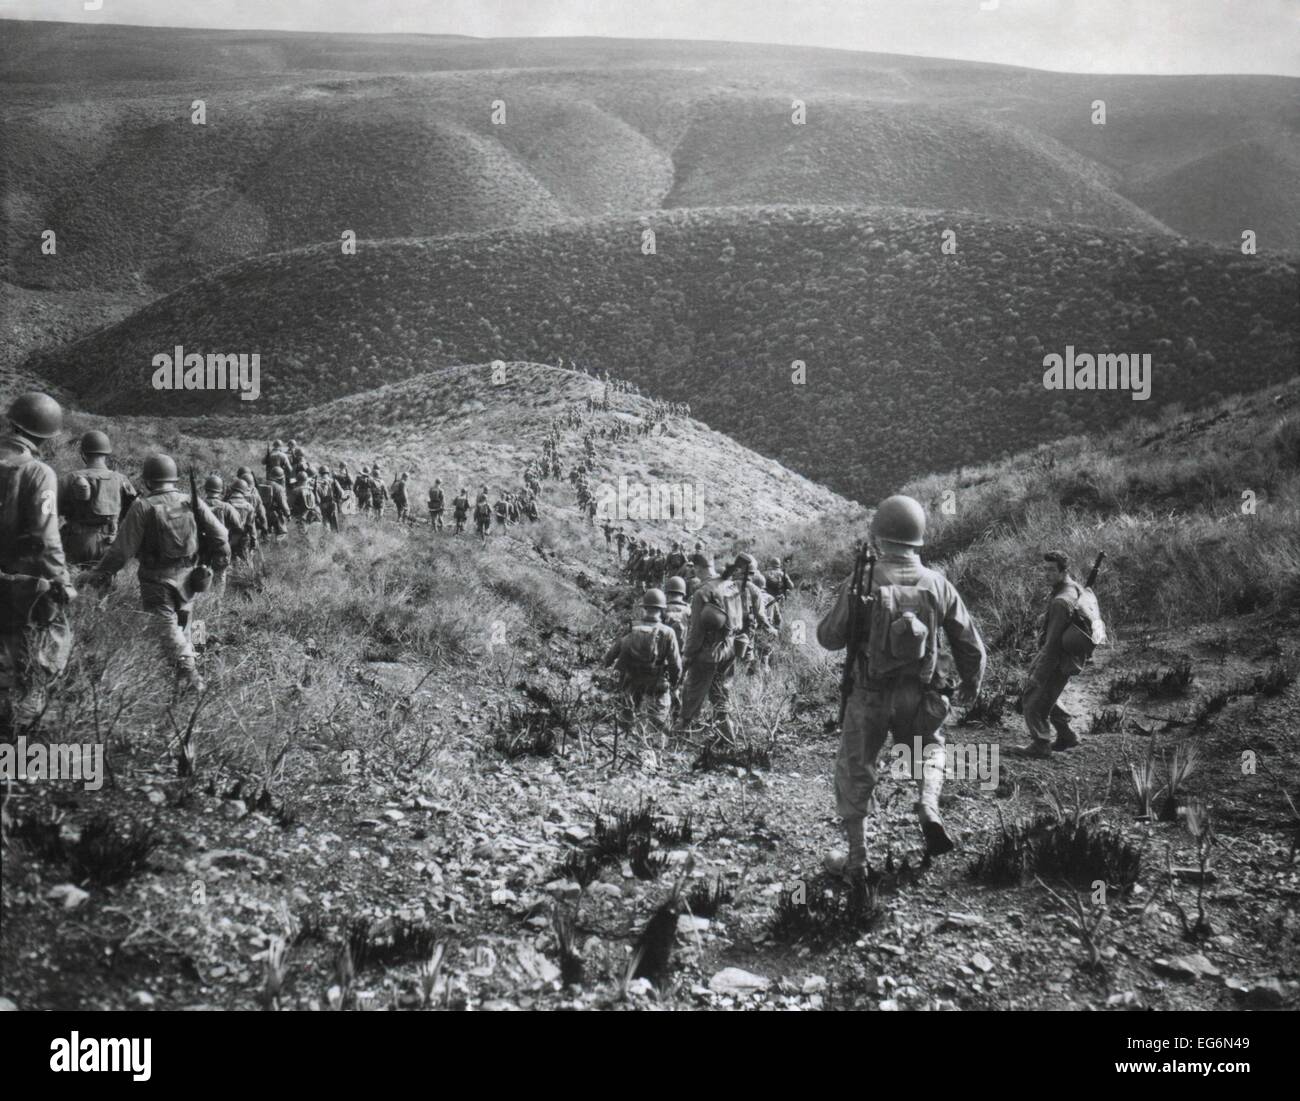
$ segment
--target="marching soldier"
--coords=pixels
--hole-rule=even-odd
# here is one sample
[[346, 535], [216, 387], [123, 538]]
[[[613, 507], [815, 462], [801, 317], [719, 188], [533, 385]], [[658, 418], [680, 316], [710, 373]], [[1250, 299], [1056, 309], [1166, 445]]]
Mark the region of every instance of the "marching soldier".
[[445, 494], [440, 479], [435, 479], [434, 485], [428, 490], [428, 508], [431, 528], [435, 531], [444, 531]]
[[8, 434], [0, 439], [0, 575], [0, 585], [8, 597], [0, 602], [0, 718], [18, 730], [36, 725], [46, 708], [46, 684], [64, 671], [73, 638], [64, 608], [76, 594], [65, 560], [57, 514], [58, 482], [53, 470], [40, 459], [40, 449], [62, 429], [62, 409], [56, 401], [47, 394], [32, 392], [17, 397], [7, 410]]
[[1037, 758], [1050, 758], [1053, 750], [1063, 751], [1080, 745], [1080, 738], [1070, 725], [1071, 715], [1060, 706], [1059, 700], [1072, 675], [1079, 669], [1062, 650], [1061, 641], [1070, 620], [1070, 614], [1082, 594], [1082, 586], [1068, 573], [1068, 557], [1060, 551], [1044, 555], [1043, 573], [1050, 592], [1038, 640], [1039, 650], [1030, 668], [1022, 698], [1023, 716], [1031, 738], [1028, 746], [1015, 748], [1022, 755]]
[[139, 494], [127, 476], [108, 468], [107, 457], [112, 454], [111, 440], [103, 431], [91, 430], [83, 435], [80, 446], [84, 467], [59, 478], [59, 512], [63, 520], [62, 537], [65, 556], [69, 565], [84, 566], [98, 561], [112, 542], [121, 519]]
[[630, 726], [642, 709], [653, 725], [663, 731], [669, 726], [673, 690], [681, 676], [682, 664], [676, 633], [662, 621], [662, 615], [667, 606], [664, 591], [652, 589], [643, 594], [641, 621], [633, 626], [630, 632], [614, 642], [604, 655], [603, 665], [616, 667], [620, 675], [619, 689], [621, 697], [620, 720]]
[[[191, 616], [195, 597], [207, 588], [212, 576], [199, 562], [200, 536], [207, 538], [214, 558], [229, 558], [228, 534], [206, 503], [199, 499], [196, 510], [190, 496], [177, 490], [178, 471], [171, 457], [157, 453], [147, 458], [142, 470], [148, 493], [133, 503], [105, 557], [84, 577], [102, 585], [135, 557], [139, 562], [138, 574], [142, 608], [152, 622], [164, 653], [174, 663], [180, 685], [201, 692], [203, 685], [190, 636]], [[279, 467], [272, 473], [284, 477]]]
[[267, 519], [268, 530], [278, 543], [287, 535], [287, 522], [290, 517], [290, 510], [284, 483], [284, 472], [281, 467], [272, 468], [269, 478], [257, 484], [257, 491], [262, 500]]
[[394, 481], [391, 488], [391, 497], [397, 511], [397, 519], [399, 523], [407, 523], [409, 516], [409, 504], [407, 490], [407, 481], [409, 472], [403, 472]]
[[[923, 761], [912, 766], [919, 775], [917, 812], [929, 855], [942, 855], [954, 847], [938, 811], [945, 766], [944, 722], [949, 714], [953, 663], [961, 681], [955, 700], [965, 705], [975, 700], [985, 671], [986, 653], [982, 640], [956, 588], [941, 575], [920, 563], [918, 548], [924, 545], [926, 513], [915, 499], [899, 495], [882, 501], [873, 518], [870, 533], [880, 555], [872, 573], [870, 622], [863, 624], [862, 641], [847, 703], [835, 775], [836, 806], [848, 836], [848, 856], [833, 855], [826, 863], [833, 870], [843, 872], [856, 888], [864, 880], [866, 863], [864, 824], [877, 778], [877, 761], [891, 730], [897, 744], [922, 746]], [[840, 587], [835, 603], [817, 626], [817, 641], [828, 650], [843, 650], [849, 643], [851, 579]], [[951, 658], [941, 652], [939, 630], [948, 640]]]
[[469, 514], [470, 504], [466, 489], [462, 487], [453, 502], [454, 535], [459, 535], [464, 533]]
[[224, 483], [219, 475], [208, 475], [204, 482], [204, 502], [227, 533], [227, 546], [224, 555], [201, 556], [201, 562], [212, 570], [211, 594], [214, 599], [224, 596], [228, 571], [235, 546], [242, 548], [246, 538], [241, 513], [229, 502], [223, 498]]

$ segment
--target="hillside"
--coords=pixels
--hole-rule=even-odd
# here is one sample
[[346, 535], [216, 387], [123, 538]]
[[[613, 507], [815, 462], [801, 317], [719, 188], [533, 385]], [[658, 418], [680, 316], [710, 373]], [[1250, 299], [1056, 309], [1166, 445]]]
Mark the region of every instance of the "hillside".
[[[1299, 587], [1294, 535], [1300, 498], [1299, 382], [1192, 413], [1056, 446], [978, 469], [933, 476], [910, 488], [930, 501], [956, 490], [955, 515], [936, 510], [933, 543], [995, 649], [984, 698], [950, 724], [949, 745], [992, 762], [993, 772], [948, 781], [942, 807], [961, 848], [937, 862], [920, 862], [910, 782], [885, 773], [868, 833], [875, 888], [867, 914], [852, 918], [819, 864], [836, 839], [829, 785], [837, 664], [810, 636], [861, 524], [816, 515], [783, 530], [756, 533], [742, 501], [719, 500], [736, 539], [711, 544], [720, 561], [741, 547], [796, 556], [798, 581], [769, 673], [737, 677], [738, 744], [726, 747], [614, 728], [599, 653], [625, 622], [633, 596], [596, 534], [563, 509], [477, 544], [387, 522], [292, 536], [235, 576], [222, 604], [203, 603], [209, 695], [179, 715], [142, 637], [129, 575], [102, 602], [76, 605], [78, 645], [47, 720], [66, 741], [102, 740], [113, 777], [100, 791], [20, 784], [7, 804], [0, 962], [5, 997], [20, 1008], [481, 1008], [1268, 1009], [1295, 1007], [1300, 966], [1294, 855]], [[1046, 545], [1113, 554], [1098, 587], [1114, 640], [1066, 693], [1085, 744], [1050, 761], [1022, 761], [1005, 752], [1024, 735], [1006, 700], [1024, 668], [1020, 642], [1042, 596], [1026, 564]], [[538, 365], [514, 365], [520, 384], [495, 400], [474, 371], [428, 381], [442, 404], [464, 394], [466, 423], [531, 425], [555, 386], [579, 399], [588, 382]], [[118, 459], [130, 470], [159, 442], [205, 470], [255, 460], [256, 450], [163, 420], [118, 427]], [[316, 413], [325, 427], [359, 415], [359, 455], [395, 416], [465, 452], [476, 445], [445, 410], [421, 412], [413, 379], [370, 408], [344, 404]], [[677, 880], [688, 895], [652, 981], [628, 979], [638, 938]], [[1139, 816], [1127, 764], [1148, 759], [1163, 784], [1173, 752], [1192, 760], [1178, 793]], [[1078, 924], [1061, 896], [1100, 877], [1111, 887]], [[1180, 804], [1212, 819], [1214, 839], [1200, 849]], [[1052, 837], [1078, 836], [1086, 855], [1049, 862]], [[728, 966], [760, 977], [742, 992], [717, 979]], [[688, 423], [697, 461], [716, 465], [703, 431]], [[1240, 513], [1240, 486], [1257, 487], [1258, 513]], [[1153, 693], [1141, 673], [1167, 674], [1173, 687]], [[185, 744], [193, 747], [193, 776], [177, 775]], [[1198, 850], [1214, 872], [1198, 891]]]
[[[462, 485], [472, 494], [484, 483], [493, 491], [519, 488], [525, 462], [539, 457], [552, 418], [603, 394], [603, 384], [583, 373], [538, 363], [501, 363], [496, 384], [491, 364], [457, 367], [424, 374], [290, 414], [200, 418], [80, 417], [78, 425], [102, 427], [126, 441], [126, 448], [147, 450], [149, 439], [190, 439], [177, 458], [200, 469], [238, 465], [275, 438], [311, 440], [313, 452], [332, 463], [345, 460], [353, 471], [379, 461], [389, 480], [403, 469], [411, 473], [415, 514], [423, 518], [423, 499], [434, 478], [441, 478], [450, 496]], [[693, 418], [669, 417], [665, 433], [598, 441], [591, 483], [617, 490], [621, 478], [631, 485], [690, 486], [693, 522], [625, 519], [619, 522], [629, 534], [660, 540], [727, 542], [751, 531], [782, 531], [811, 516], [861, 516], [861, 509], [829, 490], [744, 447]], [[651, 413], [651, 398], [614, 392], [610, 410], [587, 415], [594, 430], [621, 423], [637, 427]], [[542, 511], [576, 521], [579, 516], [570, 483], [546, 482]], [[581, 431], [565, 429], [561, 451], [567, 472], [582, 456]]]
[[[365, 238], [428, 236], [667, 207], [783, 203], [899, 206], [1187, 235], [1226, 244], [1240, 241], [1237, 213], [1260, 232], [1260, 250], [1274, 256], [1300, 247], [1292, 196], [1300, 191], [1294, 79], [1077, 77], [1009, 67], [842, 51], [731, 44], [284, 34], [8, 22], [0, 41], [4, 277], [27, 288], [167, 291], [234, 260], [338, 239], [346, 228]], [[1111, 122], [1092, 126], [1089, 105], [1097, 97], [1110, 103]], [[40, 252], [40, 233], [54, 227], [62, 245], [53, 257]], [[789, 122], [795, 96], [809, 107], [805, 127]], [[207, 124], [191, 124], [190, 103], [205, 99]], [[491, 121], [496, 101], [508, 107], [503, 126]], [[1233, 211], [1215, 209], [1222, 194], [1236, 194]]]
[[[153, 356], [180, 343], [187, 351], [261, 354], [261, 411], [287, 412], [447, 365], [504, 359], [587, 364], [636, 381], [666, 399], [691, 401], [695, 414], [753, 449], [845, 494], [867, 500], [927, 470], [982, 461], [1034, 443], [1140, 416], [1171, 402], [1192, 403], [1293, 375], [1300, 323], [1294, 263], [1153, 237], [906, 212], [784, 207], [686, 211], [436, 239], [366, 243], [352, 257], [325, 246], [245, 262], [193, 283], [82, 341], [29, 358], [24, 368], [72, 391], [96, 412], [247, 412], [235, 394], [152, 389]], [[1089, 352], [1150, 353], [1154, 358], [1151, 397], [1134, 402], [1128, 393], [1044, 390], [1043, 357], [1070, 347]], [[656, 230], [656, 254], [641, 253], [641, 228]], [[806, 383], [794, 385], [790, 364], [805, 361]], [[956, 255], [940, 251], [946, 230], [955, 233]]]

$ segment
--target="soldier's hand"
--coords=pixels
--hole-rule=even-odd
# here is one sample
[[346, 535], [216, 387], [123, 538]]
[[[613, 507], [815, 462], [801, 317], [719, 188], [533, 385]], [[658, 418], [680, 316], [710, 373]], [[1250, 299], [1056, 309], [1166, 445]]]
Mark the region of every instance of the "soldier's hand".
[[955, 701], [958, 705], [965, 706], [971, 706], [975, 701], [978, 694], [977, 690], [974, 686], [968, 685], [961, 685], [955, 695]]
[[55, 604], [66, 605], [77, 596], [77, 590], [70, 584], [59, 580], [47, 581], [49, 597]]

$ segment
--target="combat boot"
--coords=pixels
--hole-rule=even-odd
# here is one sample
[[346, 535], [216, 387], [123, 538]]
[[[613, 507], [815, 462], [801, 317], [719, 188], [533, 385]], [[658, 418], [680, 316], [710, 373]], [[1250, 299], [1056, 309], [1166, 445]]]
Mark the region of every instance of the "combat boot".
[[927, 774], [918, 784], [920, 796], [916, 809], [926, 844], [927, 856], [941, 856], [953, 850], [956, 846], [945, 828], [938, 804], [943, 782], [944, 755], [942, 751], [926, 765]]
[[859, 816], [842, 819], [847, 836], [848, 846], [847, 852], [836, 850], [826, 856], [823, 861], [823, 866], [828, 873], [842, 877], [851, 884], [856, 877], [865, 881], [865, 871], [867, 862], [865, 842], [865, 819]]

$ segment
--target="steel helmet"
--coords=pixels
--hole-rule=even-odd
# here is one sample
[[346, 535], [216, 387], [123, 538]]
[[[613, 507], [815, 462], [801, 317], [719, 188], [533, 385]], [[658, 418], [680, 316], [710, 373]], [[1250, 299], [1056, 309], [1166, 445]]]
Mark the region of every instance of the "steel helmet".
[[894, 495], [883, 500], [878, 507], [871, 523], [871, 535], [877, 539], [912, 546], [923, 546], [926, 525], [926, 515], [923, 506], [912, 497], [904, 495]]
[[245, 479], [246, 481], [251, 480], [251, 469], [246, 466], [240, 466], [237, 470], [237, 477]]
[[105, 455], [112, 454], [111, 442], [107, 434], [98, 430], [89, 430], [81, 437], [80, 450], [85, 455]]
[[270, 477], [273, 481], [284, 482], [284, 472], [282, 468], [277, 466], [272, 469], [270, 473]]
[[204, 493], [221, 493], [224, 487], [223, 479], [217, 475], [213, 474], [206, 477], [204, 483]]
[[278, 439], [273, 441], [272, 450], [281, 450], [284, 448], [284, 444], [282, 440]]
[[297, 448], [297, 443], [295, 439], [290, 439], [288, 442], [288, 446], [291, 448]]
[[667, 603], [664, 591], [657, 588], [651, 588], [644, 593], [641, 603], [642, 607], [664, 609], [667, 607]]
[[742, 570], [753, 575], [757, 568], [757, 561], [752, 555], [742, 552], [736, 556], [733, 565], [733, 570], [740, 571]]
[[142, 470], [143, 477], [146, 482], [175, 482], [179, 478], [177, 467], [173, 459], [165, 454], [152, 454], [145, 459]]
[[769, 559], [769, 568], [774, 569], [780, 569], [782, 565], [781, 559], [775, 556]]
[[685, 580], [679, 576], [673, 576], [668, 579], [665, 586], [666, 594], [685, 596], [687, 589]]
[[37, 439], [48, 439], [58, 434], [62, 427], [63, 416], [61, 407], [55, 399], [46, 394], [38, 392], [29, 392], [21, 395], [12, 402], [7, 413], [7, 420], [25, 435]]
[[236, 477], [232, 484], [231, 493], [247, 494], [252, 488], [249, 482], [244, 477]]

